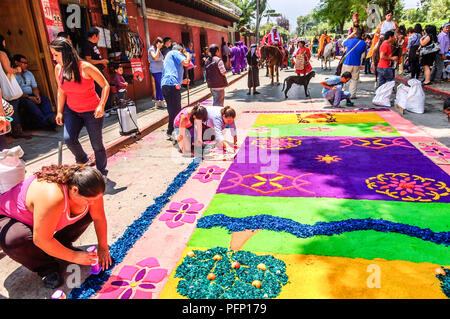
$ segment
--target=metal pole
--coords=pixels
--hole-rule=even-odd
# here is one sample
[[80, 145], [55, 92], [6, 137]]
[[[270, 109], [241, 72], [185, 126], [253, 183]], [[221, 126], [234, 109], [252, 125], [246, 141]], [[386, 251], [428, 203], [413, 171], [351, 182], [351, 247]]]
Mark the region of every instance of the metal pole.
[[146, 43], [146, 47], [147, 51], [150, 47], [151, 45], [150, 39], [148, 22], [147, 18], [146, 9], [146, 0], [142, 0], [140, 1], [141, 5], [141, 8], [144, 22], [145, 36]]
[[259, 28], [259, 24], [260, 6], [260, 1], [258, 0], [256, 0], [257, 10], [256, 32], [256, 42], [259, 47], [260, 43], [260, 39]]
[[58, 165], [62, 165], [62, 155], [63, 143], [64, 142], [60, 141], [58, 143]]

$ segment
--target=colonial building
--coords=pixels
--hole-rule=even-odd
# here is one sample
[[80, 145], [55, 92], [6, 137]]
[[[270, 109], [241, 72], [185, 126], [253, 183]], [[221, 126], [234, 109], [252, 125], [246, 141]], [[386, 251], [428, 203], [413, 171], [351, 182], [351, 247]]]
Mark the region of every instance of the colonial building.
[[[234, 42], [234, 25], [239, 19], [239, 9], [226, 0], [51, 0], [2, 0], [0, 14], [0, 34], [6, 38], [7, 47], [11, 55], [22, 54], [27, 57], [42, 94], [49, 96], [55, 106], [57, 85], [54, 73], [54, 62], [49, 51], [49, 44], [60, 31], [68, 32], [74, 45], [80, 53], [87, 36], [87, 30], [93, 26], [100, 28], [100, 41], [98, 45], [103, 57], [110, 61], [110, 66], [106, 72], [106, 77], [112, 81], [113, 63], [120, 63], [124, 66], [126, 79], [133, 83], [128, 86], [129, 95], [133, 100], [153, 95], [152, 77], [149, 70], [147, 37], [152, 42], [157, 37], [171, 37], [173, 41], [181, 43], [193, 42], [196, 59], [195, 80], [202, 79], [200, 64], [201, 48], [214, 43], [219, 45], [223, 42]], [[149, 24], [147, 29], [145, 23]]]

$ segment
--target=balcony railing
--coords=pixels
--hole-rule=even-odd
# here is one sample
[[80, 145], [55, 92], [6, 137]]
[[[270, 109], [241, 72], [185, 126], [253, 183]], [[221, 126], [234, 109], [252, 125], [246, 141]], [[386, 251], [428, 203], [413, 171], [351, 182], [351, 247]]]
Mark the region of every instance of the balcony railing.
[[212, 2], [226, 10], [229, 11], [238, 16], [242, 15], [242, 10], [235, 5], [235, 4], [228, 0], [209, 0]]

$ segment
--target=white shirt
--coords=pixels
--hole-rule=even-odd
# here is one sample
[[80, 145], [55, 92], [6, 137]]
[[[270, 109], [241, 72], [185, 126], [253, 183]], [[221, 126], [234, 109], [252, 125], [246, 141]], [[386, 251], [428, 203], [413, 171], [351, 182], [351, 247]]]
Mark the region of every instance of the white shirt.
[[394, 21], [384, 21], [382, 25], [381, 26], [380, 30], [380, 34], [383, 35], [388, 31], [395, 29], [396, 29], [396, 25], [395, 25]]

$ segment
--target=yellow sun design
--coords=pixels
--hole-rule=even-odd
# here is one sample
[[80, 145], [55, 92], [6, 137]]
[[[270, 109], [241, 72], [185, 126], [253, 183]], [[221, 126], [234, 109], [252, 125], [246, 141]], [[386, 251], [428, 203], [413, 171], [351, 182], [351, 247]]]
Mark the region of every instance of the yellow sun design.
[[323, 155], [318, 155], [315, 159], [319, 161], [320, 162], [327, 162], [325, 163], [329, 164], [333, 162], [337, 162], [341, 160], [343, 160], [337, 156], [331, 156], [327, 154], [328, 155], [322, 156]]

